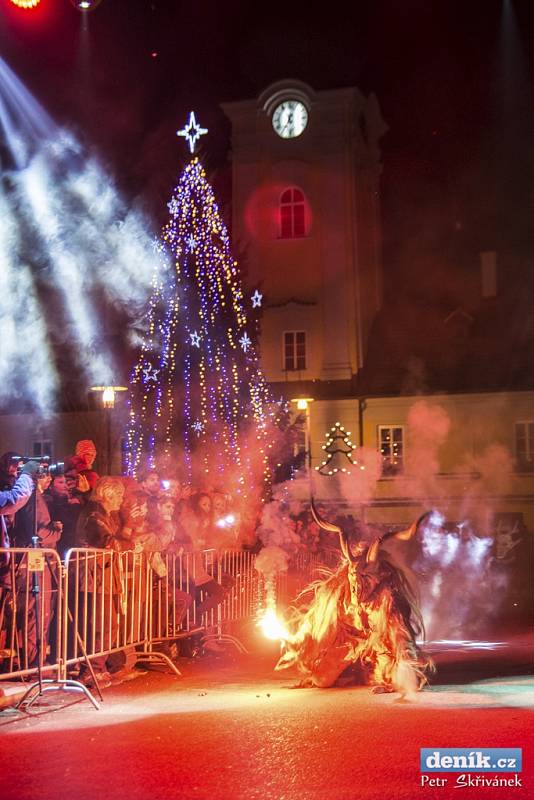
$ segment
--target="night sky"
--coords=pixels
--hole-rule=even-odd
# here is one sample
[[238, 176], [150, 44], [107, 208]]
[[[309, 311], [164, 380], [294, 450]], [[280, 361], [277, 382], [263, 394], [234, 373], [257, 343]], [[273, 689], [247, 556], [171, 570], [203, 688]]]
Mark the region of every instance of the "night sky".
[[383, 198], [386, 286], [389, 290], [416, 286], [431, 289], [441, 277], [460, 284], [465, 273], [477, 267], [479, 250], [496, 249], [513, 264], [529, 263], [533, 256], [534, 182], [534, 82], [532, 76], [534, 17], [531, 0], [354, 0], [311, 11], [309, 2], [276, 3], [186, 2], [179, 0], [104, 0], [94, 12], [82, 15], [65, 0], [42, 0], [39, 10], [25, 13], [0, 0], [2, 22], [0, 36], [3, 56], [56, 119], [72, 126], [88, 145], [96, 147], [128, 197], [139, 198], [158, 224], [186, 153], [174, 134], [192, 107], [211, 132], [202, 157], [218, 181], [222, 195], [229, 191], [229, 126], [218, 103], [254, 97], [270, 83], [289, 76], [303, 80], [317, 90], [357, 85], [365, 94], [375, 91], [390, 130], [383, 139]]

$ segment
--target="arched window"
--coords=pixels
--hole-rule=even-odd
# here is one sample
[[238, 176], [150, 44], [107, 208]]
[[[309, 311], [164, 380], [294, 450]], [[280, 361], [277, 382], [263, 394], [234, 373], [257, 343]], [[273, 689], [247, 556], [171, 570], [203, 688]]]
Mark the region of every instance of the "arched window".
[[304, 194], [301, 190], [295, 187], [290, 187], [283, 191], [280, 197], [280, 238], [297, 238], [306, 236], [306, 202]]

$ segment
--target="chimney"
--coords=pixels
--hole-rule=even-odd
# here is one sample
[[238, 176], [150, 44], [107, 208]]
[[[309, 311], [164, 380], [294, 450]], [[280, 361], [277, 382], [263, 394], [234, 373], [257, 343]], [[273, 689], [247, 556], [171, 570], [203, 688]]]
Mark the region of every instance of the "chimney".
[[481, 294], [484, 299], [495, 297], [497, 296], [497, 251], [486, 251], [480, 253], [481, 269]]

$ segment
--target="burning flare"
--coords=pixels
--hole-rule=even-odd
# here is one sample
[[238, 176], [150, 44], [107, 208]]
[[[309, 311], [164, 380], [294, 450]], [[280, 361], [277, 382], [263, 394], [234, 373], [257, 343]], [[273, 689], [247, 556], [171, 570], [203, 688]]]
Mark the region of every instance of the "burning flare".
[[258, 623], [258, 625], [265, 636], [272, 640], [280, 640], [284, 641], [290, 638], [290, 634], [285, 625], [279, 618], [278, 618], [275, 607], [267, 608]]

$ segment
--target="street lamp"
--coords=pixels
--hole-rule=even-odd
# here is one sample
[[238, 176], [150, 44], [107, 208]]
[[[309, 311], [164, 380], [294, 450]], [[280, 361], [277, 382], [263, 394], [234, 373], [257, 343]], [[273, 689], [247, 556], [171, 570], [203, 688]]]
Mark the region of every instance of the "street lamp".
[[310, 423], [309, 405], [314, 402], [314, 398], [308, 398], [297, 398], [291, 399], [290, 403], [295, 403], [298, 411], [303, 411], [305, 416], [305, 448], [308, 471], [311, 476], [311, 446]]
[[114, 408], [117, 393], [127, 391], [127, 387], [121, 386], [111, 386], [94, 386], [89, 389], [90, 392], [100, 393], [102, 396], [102, 406], [105, 410], [106, 418], [106, 473], [108, 476], [111, 472], [112, 461], [111, 444], [111, 416]]
[[93, 10], [100, 4], [101, 0], [71, 0], [71, 4], [78, 10], [82, 12], [87, 12]]

